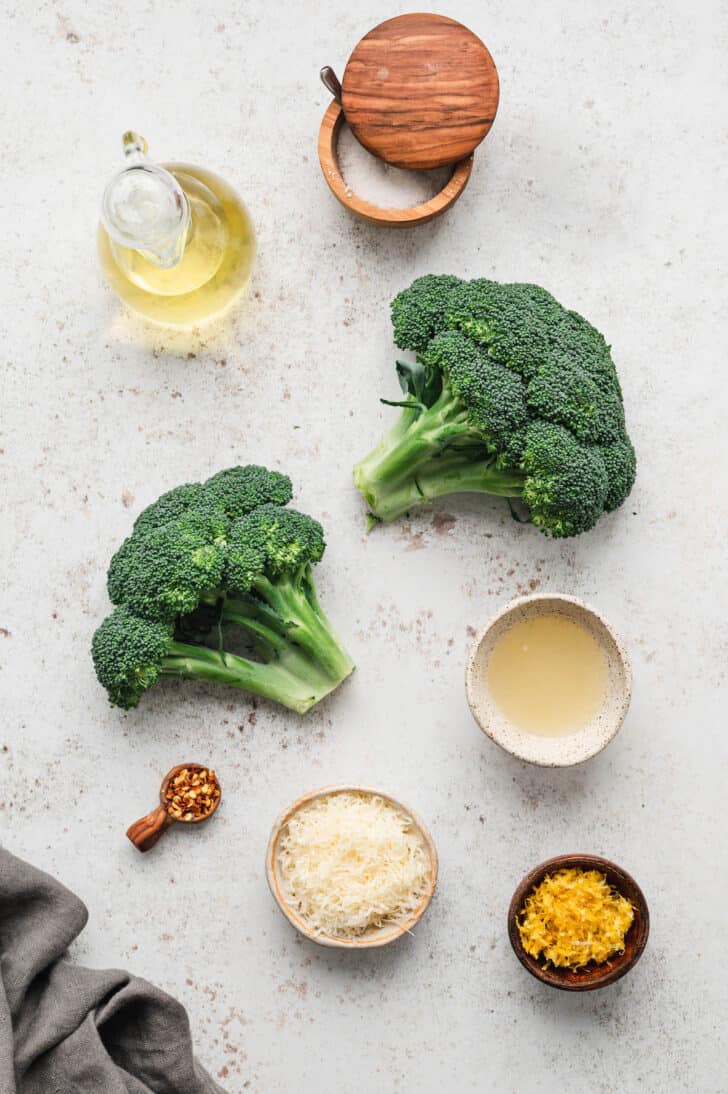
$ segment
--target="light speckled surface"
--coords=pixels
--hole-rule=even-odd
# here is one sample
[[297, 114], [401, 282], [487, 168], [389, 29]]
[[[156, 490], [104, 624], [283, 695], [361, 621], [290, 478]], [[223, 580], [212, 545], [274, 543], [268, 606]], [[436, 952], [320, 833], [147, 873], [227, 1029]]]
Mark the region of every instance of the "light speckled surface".
[[[342, 69], [350, 48], [372, 24], [394, 13], [383, 1], [346, 7], [249, 3], [64, 2], [3, 6], [0, 201], [3, 247], [1, 672], [0, 837], [12, 850], [55, 873], [87, 900], [92, 921], [74, 955], [87, 963], [129, 966], [187, 999], [200, 1055], [232, 1092], [537, 1092], [725, 1090], [725, 912], [715, 860], [725, 841], [725, 667], [726, 389], [724, 376], [726, 189], [725, 144], [727, 16], [722, 2], [590, 3], [454, 0], [446, 11], [482, 33], [500, 68], [502, 106], [465, 195], [450, 216], [406, 236], [350, 221], [319, 177], [315, 141], [326, 98], [316, 73], [326, 61]], [[431, 270], [539, 281], [606, 331], [619, 366], [641, 470], [629, 504], [576, 542], [553, 543], [512, 521], [499, 501], [456, 501], [367, 538], [349, 470], [390, 418], [376, 397], [396, 390], [386, 303], [411, 277]], [[322, 599], [359, 663], [355, 678], [306, 721], [218, 690], [165, 686], [127, 717], [108, 709], [86, 653], [92, 630], [106, 611], [105, 564], [140, 507], [171, 485], [247, 459], [286, 469], [294, 477], [297, 503], [326, 521], [330, 550], [317, 573]], [[155, 155], [208, 164], [240, 187], [258, 226], [260, 253], [249, 302], [225, 332], [184, 340], [127, 320], [101, 282], [93, 250], [96, 214], [104, 180], [119, 164], [119, 134], [131, 125], [145, 134]], [[466, 708], [462, 669], [471, 634], [505, 601], [532, 588], [572, 592], [599, 607], [625, 639], [635, 668], [635, 696], [622, 733], [605, 752], [583, 768], [556, 772], [520, 765], [482, 737]], [[301, 941], [276, 908], [263, 878], [266, 840], [277, 811], [307, 788], [338, 780], [382, 785], [412, 804], [430, 826], [442, 859], [438, 894], [415, 936], [379, 953], [330, 953]], [[650, 945], [635, 972], [609, 991], [564, 998], [531, 980], [510, 951], [503, 922], [513, 888], [531, 865], [568, 850], [601, 853], [625, 866], [644, 888], [653, 915]], [[197, 833], [173, 833], [144, 858], [123, 839], [126, 825], [154, 803], [161, 773], [187, 757], [213, 762], [225, 787], [221, 814]]]

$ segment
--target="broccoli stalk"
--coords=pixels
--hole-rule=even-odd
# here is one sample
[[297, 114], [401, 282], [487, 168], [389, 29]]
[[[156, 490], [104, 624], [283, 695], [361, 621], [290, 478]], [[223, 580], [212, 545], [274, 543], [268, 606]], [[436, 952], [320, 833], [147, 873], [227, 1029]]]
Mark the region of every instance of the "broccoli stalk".
[[337, 687], [344, 676], [332, 677], [321, 670], [314, 660], [298, 651], [294, 645], [282, 640], [273, 660], [261, 663], [222, 650], [215, 650], [172, 640], [160, 669], [160, 676], [182, 678], [236, 687], [278, 703], [298, 713], [305, 713]]
[[318, 602], [310, 566], [306, 564], [296, 574], [275, 580], [262, 577], [256, 579], [252, 593], [223, 597], [219, 610], [220, 627], [234, 626], [246, 631], [261, 662], [253, 661], [226, 651], [222, 645], [216, 650], [175, 642], [166, 656], [162, 675], [183, 676], [239, 687], [276, 702], [299, 713], [305, 713], [336, 688], [354, 670], [353, 662], [343, 647]]
[[[332, 691], [354, 669], [350, 659], [341, 649], [335, 664], [332, 647], [335, 640], [324, 617], [318, 624], [329, 633], [320, 659], [285, 635], [287, 623], [279, 616], [263, 625], [253, 618], [255, 607], [236, 605], [229, 610], [225, 605], [219, 621], [245, 627], [254, 642], [259, 661], [230, 653], [222, 644], [216, 649], [175, 638], [173, 625], [140, 619], [123, 607], [116, 608], [98, 628], [93, 641], [93, 656], [100, 682], [106, 687], [112, 704], [128, 709], [137, 705], [143, 693], [162, 676], [216, 683], [242, 689], [280, 704], [299, 713], [304, 713]], [[315, 650], [315, 639], [311, 636], [310, 647]]]
[[335, 681], [329, 691], [350, 674], [354, 666], [318, 603], [309, 567], [299, 584], [291, 582], [273, 582], [260, 578], [255, 584], [256, 597], [229, 598], [224, 601], [221, 613], [221, 623], [241, 626], [258, 640], [258, 649], [267, 655], [282, 658], [291, 646], [296, 650], [299, 663], [305, 657], [309, 665], [315, 668], [324, 680]]
[[[282, 687], [278, 694], [259, 692], [302, 714], [337, 687], [354, 670], [353, 662], [341, 644], [317, 599], [310, 566], [306, 564], [295, 575], [273, 580], [261, 576], [255, 580], [251, 593], [226, 597], [222, 604], [220, 619], [222, 625], [236, 625], [249, 633], [259, 655], [265, 659], [275, 682], [279, 672], [283, 674]], [[297, 695], [294, 686], [297, 682], [303, 698]], [[286, 687], [292, 688], [287, 698]]]
[[365, 499], [372, 514], [381, 521], [391, 522], [414, 508], [443, 496], [461, 492], [478, 492], [507, 497], [521, 497], [525, 475], [517, 470], [500, 470], [494, 457], [478, 449], [479, 458], [475, 462], [469, 454], [471, 449], [446, 448], [458, 438], [457, 429], [467, 422], [467, 417], [449, 391], [434, 406], [423, 410], [413, 418], [411, 410], [404, 410], [397, 425], [354, 469], [354, 483]]

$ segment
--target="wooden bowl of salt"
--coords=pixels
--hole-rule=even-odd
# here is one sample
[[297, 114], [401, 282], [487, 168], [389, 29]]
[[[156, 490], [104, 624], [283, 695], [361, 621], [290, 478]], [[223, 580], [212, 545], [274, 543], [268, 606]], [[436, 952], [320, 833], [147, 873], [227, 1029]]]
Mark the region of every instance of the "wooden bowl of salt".
[[[334, 97], [323, 118], [318, 141], [319, 158], [324, 176], [335, 197], [351, 212], [368, 222], [391, 227], [410, 227], [434, 219], [452, 206], [463, 192], [472, 172], [474, 150], [490, 131], [499, 103], [499, 81], [494, 61], [482, 41], [462, 24], [439, 15], [413, 14], [396, 17], [377, 26], [363, 38], [349, 58], [341, 84], [330, 67], [323, 68], [321, 78]], [[357, 193], [358, 183], [367, 189]]]

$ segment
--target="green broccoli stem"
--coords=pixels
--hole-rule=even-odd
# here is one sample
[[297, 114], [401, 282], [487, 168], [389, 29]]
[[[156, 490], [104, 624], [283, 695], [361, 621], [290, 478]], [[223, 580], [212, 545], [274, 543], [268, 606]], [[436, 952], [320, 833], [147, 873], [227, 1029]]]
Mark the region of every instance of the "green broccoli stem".
[[504, 471], [496, 469], [494, 460], [483, 458], [472, 460], [452, 451], [418, 465], [410, 475], [392, 480], [368, 479], [365, 488], [357, 482], [373, 514], [383, 522], [392, 522], [412, 509], [445, 495], [470, 492], [483, 493], [507, 497], [521, 497], [525, 475], [517, 471]]
[[254, 581], [253, 595], [226, 599], [222, 608], [222, 621], [242, 626], [269, 644], [275, 656], [280, 657], [291, 644], [306, 653], [313, 664], [337, 685], [353, 671], [354, 666], [318, 603], [309, 566], [305, 565], [293, 578], [282, 578], [275, 581], [261, 576]]
[[357, 487], [369, 502], [369, 491], [375, 491], [379, 484], [391, 484], [411, 480], [417, 469], [454, 442], [473, 437], [468, 415], [460, 400], [445, 383], [439, 396], [433, 405], [416, 412], [417, 404], [413, 401], [413, 409], [405, 407], [396, 425], [369, 454], [354, 467], [354, 479]]
[[401, 411], [393, 427], [387, 431], [372, 451], [357, 466], [369, 465], [375, 466], [380, 462], [387, 459], [398, 447], [403, 441], [411, 427], [422, 415], [421, 409], [413, 399], [412, 406], [406, 405]]
[[171, 641], [161, 668], [161, 676], [192, 679], [222, 684], [243, 689], [261, 697], [272, 700], [298, 713], [305, 713], [337, 687], [340, 682], [316, 670], [308, 658], [302, 656], [293, 648], [282, 651], [279, 657], [271, 663], [259, 663], [225, 652], [175, 641]]

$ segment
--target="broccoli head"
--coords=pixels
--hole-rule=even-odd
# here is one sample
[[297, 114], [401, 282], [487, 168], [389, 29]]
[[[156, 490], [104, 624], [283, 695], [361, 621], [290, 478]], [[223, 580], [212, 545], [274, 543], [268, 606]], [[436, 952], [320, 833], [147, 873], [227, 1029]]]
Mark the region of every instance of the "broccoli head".
[[[341, 683], [354, 669], [317, 600], [311, 567], [322, 558], [325, 547], [323, 529], [315, 519], [285, 507], [293, 494], [288, 477], [256, 466], [229, 468], [201, 484], [185, 484], [163, 495], [140, 515], [130, 536], [110, 560], [107, 589], [115, 609], [99, 627], [93, 639], [92, 652], [97, 675], [113, 704], [127, 709], [137, 705], [143, 693], [164, 675], [229, 684], [273, 700], [304, 713]], [[229, 635], [243, 631], [244, 656], [231, 651]]]
[[429, 275], [418, 279], [392, 301], [392, 318], [396, 345], [415, 352], [417, 360], [397, 363], [404, 398], [391, 404], [402, 408], [399, 421], [355, 470], [355, 481], [375, 519], [391, 521], [414, 507], [446, 494], [475, 490], [521, 500], [528, 508], [533, 524], [552, 537], [574, 536], [593, 528], [603, 512], [617, 509], [627, 497], [635, 479], [636, 457], [626, 429], [622, 393], [609, 348], [602, 335], [576, 312], [566, 310], [545, 290], [537, 286]]
[[227, 520], [224, 514], [188, 509], [179, 516], [155, 527], [147, 523], [135, 528], [134, 534], [125, 541], [111, 560], [107, 577], [107, 586], [110, 600], [117, 605], [125, 605], [141, 617], [153, 620], [173, 621], [178, 615], [193, 611], [208, 591], [217, 587], [221, 581], [226, 559]]
[[92, 644], [92, 655], [99, 681], [106, 688], [112, 705], [128, 708], [136, 706], [143, 693], [156, 682], [160, 675], [173, 635], [173, 625], [165, 622], [152, 622], [134, 615], [127, 607], [117, 607], [104, 621], [95, 632]]
[[312, 518], [297, 511], [269, 504], [232, 523], [228, 541], [225, 583], [231, 593], [247, 593], [261, 581], [288, 575], [292, 578], [305, 567], [320, 561], [326, 548], [322, 526]]

